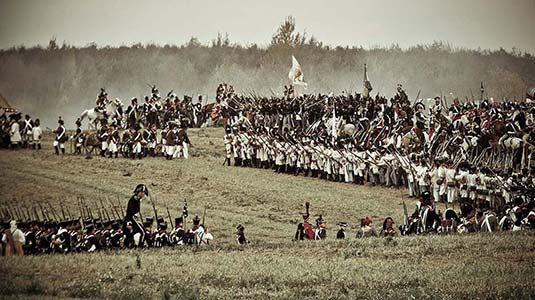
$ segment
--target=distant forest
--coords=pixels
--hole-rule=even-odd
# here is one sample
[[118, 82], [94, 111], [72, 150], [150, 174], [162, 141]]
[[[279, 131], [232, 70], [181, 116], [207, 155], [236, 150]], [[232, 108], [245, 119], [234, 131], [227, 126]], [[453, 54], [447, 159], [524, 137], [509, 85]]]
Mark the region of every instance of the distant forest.
[[69, 128], [82, 110], [93, 106], [96, 95], [100, 88], [104, 86], [112, 98], [120, 97], [126, 105], [132, 97], [141, 97], [150, 93], [149, 84], [156, 84], [163, 96], [172, 88], [179, 95], [203, 95], [213, 102], [218, 83], [223, 82], [233, 84], [237, 92], [270, 96], [274, 93], [282, 94], [282, 87], [288, 83], [288, 72], [291, 65], [291, 55], [295, 56], [301, 64], [308, 86], [307, 93], [325, 93], [358, 92], [362, 91], [363, 65], [367, 64], [369, 77], [374, 89], [372, 93], [392, 97], [398, 83], [402, 83], [412, 100], [421, 89], [420, 97], [425, 98], [443, 94], [449, 97], [451, 93], [462, 99], [479, 99], [479, 82], [484, 81], [486, 95], [492, 98], [524, 101], [527, 88], [535, 83], [535, 56], [512, 49], [486, 50], [457, 48], [442, 42], [401, 49], [397, 44], [386, 48], [336, 47], [325, 45], [312, 36], [295, 31], [295, 20], [289, 16], [276, 30], [269, 45], [263, 47], [253, 44], [246, 46], [230, 42], [228, 35], [220, 34], [208, 44], [201, 44], [194, 36], [185, 45], [169, 45], [139, 44], [117, 47], [103, 47], [93, 44], [82, 47], [73, 47], [67, 43], [59, 44], [53, 37], [47, 47], [16, 47], [0, 50], [0, 92], [18, 109], [40, 118], [46, 126], [54, 126], [58, 116], [63, 116]]

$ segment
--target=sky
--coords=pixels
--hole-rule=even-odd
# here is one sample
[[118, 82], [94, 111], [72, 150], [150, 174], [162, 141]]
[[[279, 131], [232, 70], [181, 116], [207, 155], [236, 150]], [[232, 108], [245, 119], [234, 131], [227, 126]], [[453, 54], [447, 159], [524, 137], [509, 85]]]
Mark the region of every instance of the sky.
[[0, 0], [0, 48], [19, 46], [47, 45], [51, 37], [55, 37], [60, 44], [65, 41], [72, 45], [83, 46], [93, 42], [100, 46], [130, 45], [134, 43], [183, 44], [194, 35], [204, 44], [217, 37], [218, 32], [229, 35], [230, 41], [247, 45], [255, 43], [261, 46], [267, 46], [278, 26], [290, 15], [295, 17], [298, 31], [304, 31], [330, 46], [362, 46], [366, 48], [396, 44], [403, 48], [438, 41], [447, 42], [453, 46], [474, 49], [497, 49], [501, 46], [507, 50], [514, 48], [535, 54], [535, 0], [373, 0], [367, 1], [351, 0], [331, 1], [309, 0], [275, 0], [263, 1], [241, 0], [186, 0], [182, 1], [96, 0], [75, 1], [71, 0]]

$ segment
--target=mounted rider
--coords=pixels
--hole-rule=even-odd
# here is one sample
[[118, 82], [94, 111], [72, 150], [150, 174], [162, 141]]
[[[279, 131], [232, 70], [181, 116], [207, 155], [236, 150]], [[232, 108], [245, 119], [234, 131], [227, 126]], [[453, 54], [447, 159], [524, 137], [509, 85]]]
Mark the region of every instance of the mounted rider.
[[106, 109], [106, 105], [109, 104], [108, 94], [103, 87], [102, 89], [101, 87], [100, 91], [97, 96], [96, 103], [95, 111], [102, 113], [106, 116], [107, 114]]

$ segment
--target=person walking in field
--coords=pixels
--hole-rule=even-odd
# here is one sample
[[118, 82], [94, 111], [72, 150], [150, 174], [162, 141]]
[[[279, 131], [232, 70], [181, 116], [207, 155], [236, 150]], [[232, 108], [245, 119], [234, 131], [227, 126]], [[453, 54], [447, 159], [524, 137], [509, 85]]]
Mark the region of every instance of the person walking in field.
[[[124, 218], [124, 224], [130, 224], [131, 228], [131, 234], [133, 235], [134, 239], [136, 245], [142, 245], [144, 238], [144, 229], [141, 223], [138, 221], [142, 199], [149, 194], [148, 188], [143, 184], [138, 184], [135, 189], [131, 197], [128, 202], [127, 206], [126, 215]], [[123, 231], [128, 231], [129, 228], [124, 228]]]

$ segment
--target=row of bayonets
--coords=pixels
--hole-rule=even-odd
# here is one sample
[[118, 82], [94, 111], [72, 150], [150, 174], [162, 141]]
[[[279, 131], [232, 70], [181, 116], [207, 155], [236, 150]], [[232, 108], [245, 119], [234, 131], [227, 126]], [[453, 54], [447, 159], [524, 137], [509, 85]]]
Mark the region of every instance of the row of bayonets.
[[[58, 222], [70, 220], [91, 220], [90, 223], [100, 219], [102, 222], [122, 220], [125, 215], [125, 209], [121, 202], [120, 197], [118, 194], [115, 201], [110, 197], [104, 197], [110, 206], [106, 207], [102, 197], [90, 203], [83, 197], [77, 197], [79, 209], [78, 216], [71, 212], [69, 208], [62, 204], [58, 210], [48, 201], [38, 201], [30, 207], [25, 204], [18, 206], [4, 205], [0, 209], [0, 219], [5, 220], [10, 220], [46, 222]], [[156, 203], [152, 197], [148, 197], [152, 205], [155, 220], [159, 219], [158, 211], [156, 207]], [[182, 214], [185, 223], [188, 215], [188, 206], [185, 199]], [[165, 206], [169, 224], [173, 223], [167, 203]], [[206, 207], [203, 214], [203, 224], [206, 211]], [[144, 219], [140, 210], [140, 217], [142, 221]]]

